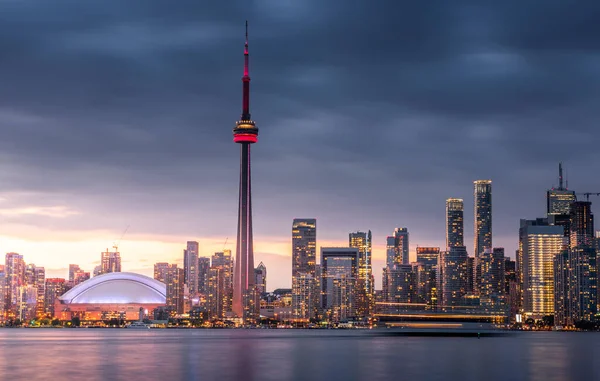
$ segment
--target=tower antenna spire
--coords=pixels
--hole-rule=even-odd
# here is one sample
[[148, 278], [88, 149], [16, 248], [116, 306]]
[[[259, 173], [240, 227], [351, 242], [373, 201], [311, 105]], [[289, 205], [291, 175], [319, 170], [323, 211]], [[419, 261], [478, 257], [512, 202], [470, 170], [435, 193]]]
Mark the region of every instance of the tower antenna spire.
[[562, 162], [559, 162], [559, 190], [563, 190], [563, 177]]
[[241, 120], [251, 120], [251, 117], [249, 109], [249, 87], [250, 83], [249, 68], [249, 62], [248, 39], [248, 22], [246, 19], [245, 30], [245, 35], [244, 58], [244, 71], [242, 79], [243, 83], [243, 107], [242, 111]]

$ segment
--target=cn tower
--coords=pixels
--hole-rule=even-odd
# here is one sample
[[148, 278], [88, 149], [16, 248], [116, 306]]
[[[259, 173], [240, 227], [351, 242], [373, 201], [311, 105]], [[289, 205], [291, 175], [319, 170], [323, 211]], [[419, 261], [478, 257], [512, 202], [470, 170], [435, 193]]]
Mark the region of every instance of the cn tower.
[[251, 119], [249, 108], [249, 90], [250, 86], [248, 40], [248, 24], [246, 20], [246, 39], [244, 53], [243, 96], [241, 117], [233, 130], [233, 142], [240, 144], [241, 153], [240, 160], [240, 172], [238, 218], [236, 255], [234, 272], [233, 311], [237, 316], [244, 319], [254, 315], [257, 308], [256, 303], [254, 284], [254, 267], [252, 221], [251, 186], [251, 154], [250, 145], [258, 141], [258, 129]]

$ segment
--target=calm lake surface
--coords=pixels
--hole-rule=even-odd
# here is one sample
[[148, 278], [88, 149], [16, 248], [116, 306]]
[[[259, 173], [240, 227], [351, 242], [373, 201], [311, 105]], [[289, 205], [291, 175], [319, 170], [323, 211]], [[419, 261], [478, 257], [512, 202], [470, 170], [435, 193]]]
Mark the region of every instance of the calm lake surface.
[[386, 336], [384, 330], [358, 331], [327, 330], [163, 330], [91, 329], [0, 329], [0, 380], [250, 380], [480, 380], [491, 381], [530, 380], [600, 380], [600, 334], [592, 333], [531, 332], [502, 337], [466, 338]]

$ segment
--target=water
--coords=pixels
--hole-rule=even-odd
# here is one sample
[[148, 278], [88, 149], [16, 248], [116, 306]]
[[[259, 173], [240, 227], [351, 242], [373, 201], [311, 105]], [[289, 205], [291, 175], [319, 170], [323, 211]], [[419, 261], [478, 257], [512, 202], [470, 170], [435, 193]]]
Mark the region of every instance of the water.
[[220, 380], [337, 380], [480, 380], [491, 381], [530, 380], [600, 380], [600, 334], [589, 333], [533, 332], [501, 337], [480, 338], [404, 337], [379, 335], [380, 330], [362, 331], [302, 330], [138, 330], [116, 329], [0, 329], [0, 380], [7, 380]]

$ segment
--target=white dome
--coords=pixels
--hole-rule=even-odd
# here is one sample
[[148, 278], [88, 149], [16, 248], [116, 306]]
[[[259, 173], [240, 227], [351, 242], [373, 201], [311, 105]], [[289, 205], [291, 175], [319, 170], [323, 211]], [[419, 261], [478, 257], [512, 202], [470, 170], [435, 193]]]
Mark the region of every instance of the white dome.
[[149, 277], [139, 274], [124, 272], [115, 272], [96, 276], [80, 284], [59, 297], [62, 303], [71, 304], [166, 304], [166, 285]]

